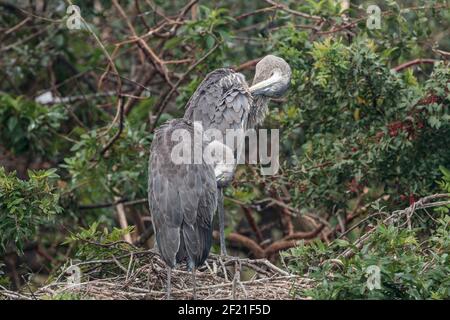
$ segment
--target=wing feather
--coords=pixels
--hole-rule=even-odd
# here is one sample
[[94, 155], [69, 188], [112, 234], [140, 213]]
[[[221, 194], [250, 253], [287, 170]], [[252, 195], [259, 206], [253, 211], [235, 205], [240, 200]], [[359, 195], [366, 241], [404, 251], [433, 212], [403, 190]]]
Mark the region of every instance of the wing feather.
[[189, 101], [186, 106], [185, 119], [192, 121], [201, 121], [204, 129], [215, 128], [221, 130], [224, 137], [227, 129], [238, 129], [243, 128], [243, 124], [247, 123], [252, 98], [247, 84], [243, 75], [230, 69], [217, 69], [206, 76], [204, 80], [199, 86]]

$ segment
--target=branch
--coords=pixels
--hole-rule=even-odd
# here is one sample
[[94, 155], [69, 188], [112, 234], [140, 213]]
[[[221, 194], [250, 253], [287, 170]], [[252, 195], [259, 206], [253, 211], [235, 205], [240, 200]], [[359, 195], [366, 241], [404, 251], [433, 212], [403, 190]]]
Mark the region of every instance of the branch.
[[298, 241], [296, 240], [282, 240], [272, 243], [270, 246], [265, 249], [265, 257], [269, 257], [274, 254], [280, 251], [288, 249], [294, 247], [298, 244]]
[[287, 12], [296, 16], [298, 16], [309, 19], [318, 21], [322, 21], [325, 20], [325, 19], [319, 16], [312, 15], [297, 11], [290, 9], [287, 5], [281, 4], [271, 0], [265, 0], [265, 1], [273, 6], [274, 6], [283, 11]]
[[296, 232], [289, 235], [283, 238], [282, 240], [289, 240], [312, 239], [316, 237], [323, 229], [325, 226], [326, 225], [322, 224], [317, 228], [309, 232]]
[[236, 20], [240, 20], [257, 14], [266, 12], [270, 12], [277, 8], [277, 6], [273, 5], [272, 6], [263, 8], [239, 15], [240, 16], [235, 17]]
[[[156, 72], [156, 70], [152, 69], [146, 76], [145, 80], [143, 81], [144, 85], [138, 87], [133, 93], [134, 96], [141, 96], [145, 89], [148, 93], [150, 91], [144, 86], [147, 86], [153, 78]], [[137, 104], [138, 100], [139, 99], [130, 98], [125, 105], [124, 109], [125, 115], [128, 115], [136, 104]]]
[[432, 51], [442, 56], [446, 59], [449, 57], [450, 57], [450, 52], [445, 51], [437, 49], [432, 49]]
[[254, 68], [256, 65], [262, 58], [258, 58], [246, 62], [240, 65], [233, 68], [232, 69], [237, 72], [247, 69]]
[[419, 58], [402, 64], [396, 67], [392, 68], [393, 71], [398, 72], [399, 72], [405, 69], [418, 64], [434, 64], [434, 63], [439, 61], [440, 60], [430, 59], [423, 59]]
[[248, 207], [244, 206], [242, 206], [242, 208], [249, 224], [252, 229], [256, 235], [258, 241], [260, 244], [263, 240], [263, 237], [261, 231], [258, 227], [256, 222], [252, 215], [251, 211]]
[[[280, 251], [288, 249], [293, 247], [297, 245], [299, 239], [309, 240], [313, 238], [319, 234], [324, 227], [323, 224], [316, 229], [310, 232], [298, 232], [282, 239], [274, 242], [269, 246], [265, 250], [257, 243], [252, 239], [243, 235], [234, 232], [227, 235], [227, 240], [237, 243], [247, 248], [257, 259], [262, 258], [267, 258]], [[213, 237], [218, 240], [218, 232], [214, 230]]]
[[86, 210], [99, 209], [113, 207], [120, 203], [126, 206], [147, 203], [148, 200], [146, 198], [142, 199], [141, 199], [129, 201], [126, 199], [120, 199], [114, 202], [110, 203], [97, 204], [87, 205], [82, 205], [78, 206], [79, 211], [80, 210]]
[[119, 129], [113, 137], [103, 148], [100, 153], [101, 157], [105, 154], [108, 149], [110, 149], [115, 142], [120, 136], [123, 130], [124, 126], [124, 97], [121, 95], [118, 100], [118, 105], [119, 125]]
[[189, 67], [189, 68], [179, 79], [173, 87], [169, 90], [167, 94], [163, 95], [165, 96], [161, 103], [157, 105], [157, 113], [155, 118], [151, 126], [150, 131], [151, 132], [153, 132], [161, 115], [169, 101], [172, 96], [180, 85], [189, 74], [211, 54], [217, 49], [222, 42], [217, 42], [215, 46], [209, 50], [206, 54], [195, 63]]
[[[251, 251], [253, 255], [257, 258], [264, 258], [265, 256], [265, 252], [260, 245], [250, 238], [237, 233], [232, 232], [225, 237], [230, 241], [241, 244], [242, 245]], [[214, 230], [213, 234], [213, 238], [218, 239], [219, 237], [218, 232]]]

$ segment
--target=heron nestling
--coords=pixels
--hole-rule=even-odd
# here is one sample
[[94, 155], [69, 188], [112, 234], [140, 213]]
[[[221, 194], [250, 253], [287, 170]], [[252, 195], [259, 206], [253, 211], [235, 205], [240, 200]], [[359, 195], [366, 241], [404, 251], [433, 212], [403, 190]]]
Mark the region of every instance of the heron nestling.
[[[220, 130], [225, 137], [227, 129], [240, 129], [247, 130], [255, 127], [263, 121], [268, 111], [268, 105], [271, 98], [281, 97], [289, 88], [291, 76], [291, 69], [288, 63], [282, 58], [272, 55], [267, 55], [257, 63], [252, 86], [247, 85], [244, 75], [227, 68], [218, 69], [208, 74], [187, 103], [184, 118], [193, 121], [199, 121], [205, 130], [212, 128]], [[223, 189], [230, 181], [219, 183], [218, 207], [219, 223], [220, 245], [222, 255], [227, 255], [225, 243], [224, 224]]]
[[[191, 159], [185, 162], [175, 162], [173, 152], [179, 144], [174, 135], [177, 131], [183, 135], [182, 143], [187, 143], [188, 154], [193, 154], [195, 146], [194, 135], [196, 128], [188, 119], [175, 119], [167, 122], [156, 130], [152, 144], [149, 165], [148, 198], [154, 230], [156, 235], [157, 248], [162, 258], [168, 266], [167, 273], [167, 299], [170, 299], [171, 285], [171, 270], [177, 263], [186, 262], [193, 275], [194, 293], [195, 299], [195, 269], [202, 265], [208, 256], [211, 247], [213, 214], [216, 210], [218, 193], [217, 186], [222, 182], [231, 181], [235, 167], [215, 159], [208, 161], [202, 159], [201, 163], [196, 163]], [[232, 150], [215, 140], [207, 144], [217, 150], [222, 147], [224, 152], [232, 155]], [[207, 146], [205, 141], [201, 140], [203, 147]]]
[[[204, 263], [211, 247], [213, 215], [219, 202], [220, 245], [222, 254], [226, 255], [224, 232], [223, 189], [231, 182], [235, 166], [227, 163], [197, 163], [175, 164], [172, 160], [172, 151], [176, 144], [172, 139], [173, 130], [183, 129], [191, 135], [195, 134], [193, 122], [199, 122], [205, 130], [212, 128], [222, 131], [224, 136], [227, 129], [250, 129], [261, 123], [267, 112], [269, 99], [283, 95], [289, 87], [291, 72], [289, 65], [281, 58], [270, 55], [265, 57], [257, 64], [253, 85], [249, 87], [243, 75], [230, 69], [218, 69], [208, 74], [187, 103], [184, 119], [171, 120], [156, 130], [152, 144], [149, 165], [149, 187], [148, 197], [156, 238], [157, 246], [162, 257], [168, 266], [167, 297], [170, 298], [171, 269], [178, 263], [185, 261], [193, 272], [194, 292], [195, 297], [195, 269]], [[228, 149], [224, 144], [225, 152], [234, 152]], [[216, 140], [208, 143], [218, 143]]]

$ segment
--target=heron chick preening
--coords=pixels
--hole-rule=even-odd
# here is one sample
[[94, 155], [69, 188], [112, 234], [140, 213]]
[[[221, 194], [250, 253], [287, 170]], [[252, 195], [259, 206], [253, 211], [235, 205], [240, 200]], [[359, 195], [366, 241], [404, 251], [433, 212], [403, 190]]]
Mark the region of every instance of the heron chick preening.
[[[204, 129], [217, 129], [221, 131], [224, 138], [227, 130], [247, 130], [255, 127], [263, 121], [268, 111], [268, 105], [271, 98], [281, 97], [289, 88], [291, 76], [291, 69], [288, 63], [282, 58], [272, 55], [267, 55], [257, 63], [254, 79], [250, 88], [243, 75], [227, 68], [218, 69], [208, 74], [187, 103], [184, 118], [193, 121], [199, 121]], [[225, 243], [224, 224], [223, 189], [227, 184], [218, 185], [218, 206], [220, 245], [222, 256], [227, 254]], [[243, 150], [233, 150], [238, 152], [236, 158], [240, 157]]]

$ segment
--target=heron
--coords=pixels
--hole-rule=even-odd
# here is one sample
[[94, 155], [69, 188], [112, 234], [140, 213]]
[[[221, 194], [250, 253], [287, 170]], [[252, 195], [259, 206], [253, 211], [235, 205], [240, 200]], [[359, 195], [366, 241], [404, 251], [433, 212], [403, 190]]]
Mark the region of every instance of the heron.
[[[187, 104], [184, 118], [169, 121], [156, 130], [152, 144], [149, 165], [148, 199], [156, 238], [157, 247], [167, 267], [167, 299], [170, 299], [171, 285], [171, 273], [176, 264], [186, 261], [189, 268], [192, 272], [195, 299], [195, 270], [202, 265], [208, 256], [211, 245], [213, 216], [218, 208], [221, 254], [226, 255], [224, 229], [223, 190], [232, 180], [236, 162], [216, 161], [208, 164], [204, 159], [199, 163], [174, 164], [172, 160], [172, 151], [176, 145], [173, 139], [173, 133], [179, 129], [186, 130], [188, 136], [195, 136], [195, 123], [200, 123], [202, 129], [218, 129], [225, 134], [227, 129], [250, 129], [262, 122], [267, 112], [269, 99], [282, 96], [288, 88], [291, 74], [290, 66], [281, 58], [270, 55], [263, 58], [256, 66], [256, 70], [252, 86], [248, 85], [243, 75], [230, 69], [222, 68], [209, 73], [199, 86]], [[224, 148], [224, 154], [233, 157], [235, 151], [219, 141], [207, 141], [202, 139], [201, 143], [207, 146], [213, 145], [217, 148]]]
[[[247, 85], [244, 75], [228, 68], [223, 68], [213, 71], [206, 76], [187, 103], [184, 118], [200, 122], [205, 130], [210, 128], [219, 129], [224, 137], [227, 129], [240, 129], [247, 130], [255, 127], [263, 121], [268, 111], [269, 99], [281, 97], [289, 87], [291, 75], [291, 69], [288, 63], [282, 58], [272, 55], [267, 55], [257, 63], [252, 86]], [[227, 255], [224, 230], [224, 218], [223, 189], [232, 181], [228, 179], [218, 185], [218, 207], [220, 250], [222, 255]]]
[[[149, 169], [148, 198], [156, 238], [157, 248], [167, 267], [167, 293], [166, 298], [170, 300], [171, 288], [171, 272], [177, 263], [187, 262], [188, 269], [192, 271], [194, 291], [194, 300], [196, 296], [196, 286], [195, 273], [197, 268], [202, 265], [207, 258], [211, 247], [213, 215], [217, 206], [217, 186], [232, 180], [234, 166], [214, 157], [209, 162], [202, 158], [200, 163], [196, 163], [191, 159], [183, 163], [174, 162], [173, 153], [177, 144], [174, 134], [178, 129], [183, 135], [183, 140], [190, 155], [195, 147], [194, 134], [196, 129], [190, 121], [185, 119], [175, 119], [167, 122], [157, 129], [152, 142]], [[222, 147], [224, 153], [232, 156], [231, 149], [217, 141], [213, 141], [207, 145], [217, 150]], [[203, 139], [199, 143], [206, 145]]]

